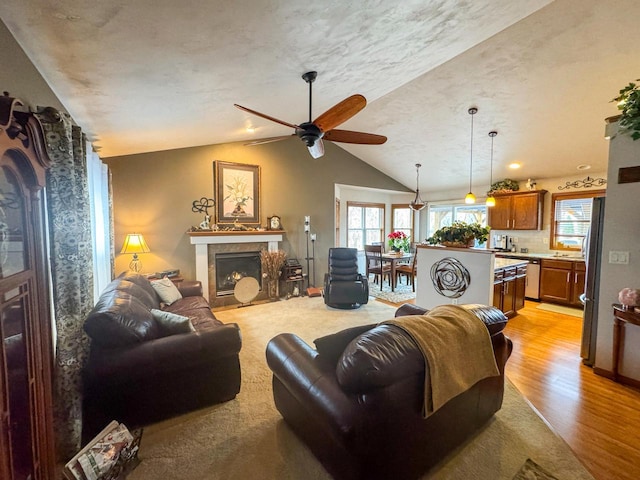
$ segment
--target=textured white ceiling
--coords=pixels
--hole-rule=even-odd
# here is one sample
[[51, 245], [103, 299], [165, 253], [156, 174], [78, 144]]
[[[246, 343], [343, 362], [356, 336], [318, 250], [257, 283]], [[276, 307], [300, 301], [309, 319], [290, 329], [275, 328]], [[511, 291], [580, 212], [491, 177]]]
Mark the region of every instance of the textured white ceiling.
[[[314, 86], [314, 117], [351, 94], [360, 93], [369, 99], [367, 108], [339, 128], [382, 134], [390, 138], [383, 147], [337, 144], [413, 189], [416, 163], [422, 163], [421, 191], [467, 192], [469, 178], [470, 106], [476, 106], [473, 175], [479, 194], [489, 181], [490, 130], [495, 129], [494, 178], [539, 178], [576, 174], [577, 164], [592, 164], [592, 172], [606, 169], [607, 143], [603, 140], [604, 118], [617, 113], [610, 100], [623, 85], [637, 78], [640, 4], [637, 0], [413, 0], [398, 2], [381, 1], [221, 0], [154, 0], [83, 2], [68, 0], [14, 0], [0, 3], [0, 16], [76, 121], [91, 134], [103, 157], [290, 134], [285, 127], [234, 109], [235, 102], [295, 124], [308, 120], [308, 89], [300, 75], [309, 69], [320, 72]], [[505, 165], [514, 160], [524, 163], [520, 173], [507, 172]]]

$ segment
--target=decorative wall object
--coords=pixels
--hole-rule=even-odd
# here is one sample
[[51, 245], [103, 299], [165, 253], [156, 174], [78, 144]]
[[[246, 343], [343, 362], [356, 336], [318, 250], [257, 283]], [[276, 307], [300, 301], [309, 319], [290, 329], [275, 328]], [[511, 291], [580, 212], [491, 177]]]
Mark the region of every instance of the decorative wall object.
[[217, 223], [229, 223], [260, 224], [260, 166], [253, 165], [216, 161], [214, 169], [215, 198]]
[[194, 200], [192, 204], [192, 212], [197, 213], [204, 213], [204, 219], [199, 225], [198, 229], [203, 230], [211, 230], [211, 216], [209, 213], [209, 208], [215, 206], [215, 199], [203, 197], [198, 200]]
[[458, 260], [451, 257], [446, 257], [441, 260], [433, 264], [431, 268], [431, 278], [434, 288], [439, 294], [448, 298], [458, 298], [462, 296], [470, 285], [470, 271]]
[[571, 182], [566, 182], [564, 186], [558, 186], [558, 190], [564, 190], [572, 188], [586, 188], [602, 186], [606, 185], [607, 180], [603, 178], [592, 178], [588, 176], [582, 180], [578, 180]]

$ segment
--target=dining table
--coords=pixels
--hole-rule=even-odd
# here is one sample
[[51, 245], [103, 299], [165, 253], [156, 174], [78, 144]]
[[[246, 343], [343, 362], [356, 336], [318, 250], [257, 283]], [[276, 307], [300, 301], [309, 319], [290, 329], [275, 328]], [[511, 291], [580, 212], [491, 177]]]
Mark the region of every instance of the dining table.
[[381, 260], [386, 263], [389, 263], [391, 268], [391, 279], [390, 283], [392, 292], [395, 291], [396, 283], [396, 266], [400, 263], [410, 263], [416, 253], [411, 253], [405, 252], [401, 255], [388, 252], [381, 255]]

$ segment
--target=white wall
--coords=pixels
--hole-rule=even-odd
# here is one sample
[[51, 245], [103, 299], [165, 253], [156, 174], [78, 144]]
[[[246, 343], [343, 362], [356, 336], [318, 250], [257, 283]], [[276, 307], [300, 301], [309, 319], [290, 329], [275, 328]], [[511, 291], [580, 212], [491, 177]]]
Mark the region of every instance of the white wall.
[[[608, 185], [605, 209], [600, 290], [598, 315], [599, 321], [597, 336], [595, 367], [610, 371], [612, 367], [613, 319], [611, 305], [618, 302], [618, 292], [625, 287], [640, 288], [640, 191], [640, 183], [617, 184], [618, 170], [623, 167], [640, 166], [640, 141], [634, 141], [626, 134], [613, 136], [610, 142], [609, 154], [608, 177], [612, 180]], [[625, 348], [620, 360], [619, 374], [640, 381], [640, 328], [635, 326], [627, 326], [625, 333]], [[609, 264], [609, 251], [629, 251], [629, 265]], [[608, 126], [613, 132], [617, 132], [617, 123]]]

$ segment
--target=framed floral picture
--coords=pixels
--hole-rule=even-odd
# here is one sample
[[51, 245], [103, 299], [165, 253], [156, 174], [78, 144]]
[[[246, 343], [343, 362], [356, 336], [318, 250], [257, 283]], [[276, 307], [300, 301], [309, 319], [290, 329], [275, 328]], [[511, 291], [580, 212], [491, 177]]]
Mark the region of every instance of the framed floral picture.
[[216, 203], [216, 223], [227, 223], [260, 224], [260, 166], [219, 161], [214, 161], [214, 183]]

